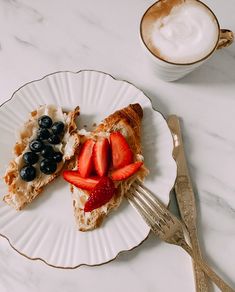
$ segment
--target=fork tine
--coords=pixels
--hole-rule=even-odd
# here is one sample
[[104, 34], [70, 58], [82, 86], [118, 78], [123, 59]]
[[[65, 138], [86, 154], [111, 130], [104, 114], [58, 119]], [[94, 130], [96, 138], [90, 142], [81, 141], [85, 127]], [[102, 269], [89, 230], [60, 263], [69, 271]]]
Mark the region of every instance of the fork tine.
[[158, 221], [160, 225], [160, 221], [163, 224], [167, 225], [167, 222], [165, 218], [164, 219], [164, 215], [159, 207], [154, 204], [153, 204], [152, 200], [150, 200], [148, 196], [145, 196], [145, 195], [141, 189], [135, 189], [135, 194], [136, 198], [138, 195], [138, 198], [142, 203], [148, 207], [153, 217], [154, 221]]
[[138, 213], [144, 220], [149, 226], [152, 230], [153, 223], [152, 220], [149, 219], [149, 214], [147, 214], [147, 213], [143, 208], [139, 201], [134, 196], [132, 192], [130, 195], [130, 192], [126, 194], [127, 198], [128, 198], [129, 202], [134, 208]]
[[147, 200], [148, 200], [149, 204], [151, 204], [153, 208], [158, 210], [158, 212], [160, 212], [163, 216], [164, 214], [164, 213], [162, 209], [162, 207], [156, 199], [151, 195], [150, 194], [143, 185], [137, 184], [135, 184], [136, 191], [141, 195]]
[[149, 206], [139, 197], [141, 196], [136, 195], [136, 190], [132, 189], [130, 190], [131, 196], [130, 198], [139, 208], [142, 211], [149, 217], [150, 217], [151, 222], [154, 223], [157, 219], [155, 215], [157, 214], [153, 214], [152, 210], [150, 210]]
[[[132, 190], [131, 192], [131, 196], [130, 194], [128, 194], [128, 198], [132, 204], [142, 216], [143, 218], [150, 227], [155, 229], [156, 232], [156, 228], [158, 229], [158, 233], [160, 232], [164, 233], [164, 229], [162, 228], [161, 219], [155, 209], [154, 212], [146, 203], [141, 197], [141, 196], [137, 194], [136, 190]], [[162, 222], [165, 224], [166, 226], [166, 222]]]
[[174, 223], [172, 216], [169, 215], [169, 212], [164, 204], [159, 200], [152, 194], [150, 192], [143, 184], [139, 183], [134, 183], [134, 187], [135, 187], [137, 191], [141, 192], [141, 193], [148, 201], [152, 203], [152, 204], [155, 208], [155, 212], [157, 209], [158, 214], [160, 214], [165, 218], [173, 223]]

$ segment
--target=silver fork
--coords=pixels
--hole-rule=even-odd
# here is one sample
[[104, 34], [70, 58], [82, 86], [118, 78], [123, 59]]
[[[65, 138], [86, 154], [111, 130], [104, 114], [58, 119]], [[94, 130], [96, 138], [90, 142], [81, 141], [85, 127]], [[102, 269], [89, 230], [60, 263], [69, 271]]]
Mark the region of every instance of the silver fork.
[[223, 292], [234, 292], [234, 290], [226, 283], [210, 268], [206, 262], [199, 257], [195, 256], [191, 248], [185, 240], [185, 236], [186, 230], [182, 222], [173, 215], [156, 197], [147, 190], [145, 186], [139, 182], [135, 182], [129, 192], [126, 193], [126, 196], [131, 205], [134, 207], [151, 229], [159, 238], [168, 243], [180, 246], [186, 251], [208, 276]]

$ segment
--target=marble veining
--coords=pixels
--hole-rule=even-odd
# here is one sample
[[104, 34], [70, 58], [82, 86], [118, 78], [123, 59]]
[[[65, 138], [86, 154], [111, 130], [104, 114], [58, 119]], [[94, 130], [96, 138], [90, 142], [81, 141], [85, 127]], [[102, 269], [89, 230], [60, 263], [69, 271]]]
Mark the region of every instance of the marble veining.
[[234, 219], [235, 217], [235, 208], [232, 207], [225, 199], [221, 198], [218, 194], [209, 192], [209, 191], [202, 190], [203, 194], [203, 196], [201, 199], [202, 202], [206, 202], [210, 207], [214, 207], [224, 213], [225, 216], [233, 217], [230, 219]]
[[[139, 39], [139, 21], [144, 12], [154, 1], [146, 0], [94, 1], [70, 0], [53, 1], [41, 0], [0, 0], [0, 102], [7, 100], [17, 88], [25, 83], [55, 71], [64, 70], [77, 71], [81, 69], [94, 69], [107, 72], [118, 78], [130, 81], [145, 92], [151, 99], [154, 107], [166, 115], [174, 113], [181, 117], [186, 152], [196, 196], [200, 240], [203, 254], [211, 265], [235, 288], [235, 228], [235, 151], [235, 45], [215, 53], [209, 61], [186, 77], [174, 83], [168, 83], [158, 80], [147, 64]], [[66, 270], [54, 269], [39, 261], [32, 261], [22, 256], [12, 249], [6, 239], [0, 237], [0, 292], [49, 292], [53, 291], [64, 292], [80, 291], [115, 292], [125, 291], [148, 292], [157, 291], [161, 292], [176, 291], [185, 292], [194, 291], [193, 275], [190, 257], [177, 247], [163, 243], [151, 235], [141, 246], [127, 253], [121, 254], [115, 261], [100, 267], [84, 267], [74, 270]], [[233, 0], [205, 0], [218, 17], [222, 27], [235, 31], [235, 8]]]
[[22, 39], [16, 36], [13, 38], [20, 44], [24, 46], [27, 46], [34, 47], [36, 46], [28, 41]]
[[[18, 10], [22, 10], [27, 13], [31, 13], [34, 17], [37, 22], [42, 22], [44, 18], [43, 17], [35, 8], [31, 7], [28, 5], [16, 0], [1, 0], [1, 3], [2, 1], [4, 6], [5, 4], [5, 8], [8, 9], [12, 10], [12, 9]], [[14, 11], [10, 11], [12, 12]]]

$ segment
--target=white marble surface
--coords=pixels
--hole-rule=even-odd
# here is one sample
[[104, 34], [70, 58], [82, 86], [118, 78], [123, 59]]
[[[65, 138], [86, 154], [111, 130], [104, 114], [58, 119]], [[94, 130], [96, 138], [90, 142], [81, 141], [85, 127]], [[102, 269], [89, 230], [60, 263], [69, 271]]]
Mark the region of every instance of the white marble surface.
[[[235, 182], [234, 178], [235, 164], [235, 45], [217, 53], [199, 69], [180, 81], [173, 83], [166, 83], [157, 79], [147, 66], [138, 38], [138, 27], [141, 15], [153, 1], [127, 0], [114, 1], [102, 0], [98, 1], [66, 0], [55, 1], [17, 0], [0, 0], [0, 103], [8, 99], [17, 88], [27, 82], [41, 77], [46, 74], [60, 70], [98, 69], [113, 74], [115, 77], [128, 80], [144, 90], [152, 99], [154, 106], [166, 115], [174, 113], [182, 118], [186, 150], [192, 176], [197, 191], [198, 223], [203, 253], [208, 262], [235, 288]], [[0, 292], [53, 291], [131, 291], [142, 292], [165, 291], [178, 291], [183, 292], [194, 291], [193, 276], [189, 257], [177, 247], [165, 244], [151, 237], [135, 250], [121, 255], [115, 261], [100, 267], [84, 267], [74, 270], [61, 270], [52, 268], [39, 261], [31, 261], [23, 257], [13, 250], [4, 238], [0, 238]], [[220, 20], [221, 26], [235, 30], [235, 6], [233, 0], [206, 0], [205, 2], [212, 8]]]

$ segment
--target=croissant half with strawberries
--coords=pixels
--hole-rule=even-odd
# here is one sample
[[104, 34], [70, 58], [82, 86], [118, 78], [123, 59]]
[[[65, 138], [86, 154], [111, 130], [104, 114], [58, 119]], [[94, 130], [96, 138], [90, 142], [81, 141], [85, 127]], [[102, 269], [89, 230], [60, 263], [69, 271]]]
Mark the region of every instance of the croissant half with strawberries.
[[149, 172], [144, 165], [143, 160], [141, 144], [141, 122], [143, 115], [143, 110], [139, 104], [130, 104], [129, 106], [115, 112], [105, 119], [94, 131], [90, 132], [83, 130], [78, 131], [80, 138], [80, 143], [74, 169], [64, 171], [63, 176], [66, 181], [70, 182], [73, 201], [74, 213], [77, 226], [80, 231], [86, 231], [94, 229], [100, 226], [106, 216], [120, 205], [125, 194], [130, 188], [134, 181], [138, 179], [142, 181]]

